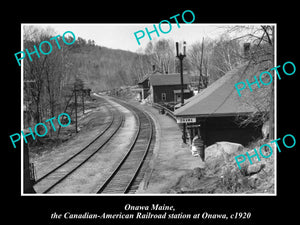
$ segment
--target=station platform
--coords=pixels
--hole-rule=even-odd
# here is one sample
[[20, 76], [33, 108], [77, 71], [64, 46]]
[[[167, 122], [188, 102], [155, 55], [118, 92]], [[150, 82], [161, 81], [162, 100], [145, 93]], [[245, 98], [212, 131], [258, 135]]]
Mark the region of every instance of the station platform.
[[150, 170], [145, 176], [136, 194], [159, 194], [170, 193], [170, 188], [175, 185], [180, 177], [196, 167], [204, 168], [205, 164], [200, 157], [196, 157], [192, 156], [189, 146], [182, 143], [182, 134], [177, 123], [173, 119], [166, 115], [160, 114], [158, 110], [147, 104], [143, 105], [139, 104], [139, 107], [143, 108], [147, 112], [148, 112], [153, 119], [156, 127], [156, 143], [153, 152], [153, 156], [150, 162]]

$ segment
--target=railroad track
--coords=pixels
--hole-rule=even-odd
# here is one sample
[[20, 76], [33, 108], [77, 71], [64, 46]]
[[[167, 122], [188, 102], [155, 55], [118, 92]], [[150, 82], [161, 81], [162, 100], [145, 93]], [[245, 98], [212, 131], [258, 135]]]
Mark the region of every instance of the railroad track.
[[120, 128], [124, 122], [124, 115], [117, 110], [111, 106], [115, 110], [109, 110], [111, 116], [112, 114], [112, 119], [98, 136], [86, 146], [75, 154], [40, 178], [36, 180], [35, 185], [39, 189], [39, 193], [48, 193], [55, 187], [62, 182], [69, 176], [86, 162], [94, 155], [102, 149], [117, 132]]
[[147, 161], [149, 160], [149, 153], [151, 146], [154, 134], [154, 130], [151, 118], [146, 113], [139, 109], [129, 104], [125, 104], [125, 103], [118, 100], [113, 100], [127, 108], [134, 113], [137, 120], [138, 128], [128, 151], [125, 155], [119, 162], [112, 172], [106, 179], [99, 189], [97, 193], [110, 193], [108, 194], [117, 193], [132, 193], [137, 189], [140, 182], [143, 178], [145, 172], [141, 172], [143, 165]]

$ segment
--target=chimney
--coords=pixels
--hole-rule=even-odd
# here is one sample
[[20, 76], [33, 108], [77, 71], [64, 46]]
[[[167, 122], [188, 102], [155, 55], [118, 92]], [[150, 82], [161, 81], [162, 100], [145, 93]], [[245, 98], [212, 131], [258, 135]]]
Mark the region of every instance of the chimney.
[[153, 72], [155, 72], [155, 65], [152, 65]]
[[250, 43], [244, 43], [244, 47], [243, 45], [244, 49], [244, 58], [249, 59], [250, 57]]

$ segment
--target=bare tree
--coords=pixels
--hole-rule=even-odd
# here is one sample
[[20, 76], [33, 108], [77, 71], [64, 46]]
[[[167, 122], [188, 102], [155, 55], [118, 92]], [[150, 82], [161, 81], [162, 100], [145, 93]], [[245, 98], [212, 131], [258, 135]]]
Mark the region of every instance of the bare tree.
[[241, 55], [241, 47], [238, 41], [236, 40], [231, 40], [226, 36], [222, 36], [219, 40], [215, 42], [212, 51], [210, 60], [211, 74], [210, 81], [214, 81], [224, 75], [229, 71], [233, 69], [238, 65], [240, 64], [242, 60]]
[[[46, 55], [39, 53], [39, 58], [36, 54], [31, 55], [32, 61], [27, 57], [24, 60], [24, 98], [27, 110], [27, 114], [31, 115], [35, 123], [40, 123], [44, 119], [49, 119], [60, 113], [60, 109], [62, 108], [62, 90], [66, 84], [65, 79], [67, 68], [64, 64], [67, 60], [68, 51], [66, 46], [60, 43], [61, 49], [58, 49], [56, 45], [52, 44], [52, 51], [48, 45], [43, 45], [42, 49], [44, 53], [51, 51], [51, 53]], [[35, 26], [24, 26], [24, 48], [31, 52], [35, 45], [38, 49], [41, 41], [49, 41], [49, 39], [55, 35], [53, 30], [50, 28], [43, 29]], [[50, 129], [50, 135], [52, 135], [52, 129]]]
[[[269, 70], [274, 67], [274, 31], [275, 27], [267, 25], [256, 26], [252, 26], [236, 26], [229, 28], [227, 32], [231, 32], [232, 33], [236, 32], [244, 34], [239, 36], [234, 39], [235, 40], [239, 39], [245, 42], [249, 42], [253, 46], [251, 50], [250, 55], [247, 59], [252, 66], [253, 67], [257, 67], [261, 71], [269, 71], [272, 75], [273, 81], [268, 88], [263, 94], [265, 96], [259, 95], [253, 95], [247, 98], [246, 103], [254, 106], [258, 111], [247, 116], [243, 116], [243, 118], [241, 122], [242, 124], [253, 123], [261, 124], [269, 120], [269, 138], [272, 139], [274, 138], [274, 78], [274, 71]], [[258, 107], [257, 103], [262, 101], [264, 106], [263, 108]], [[263, 91], [261, 88], [259, 92]]]
[[152, 72], [152, 67], [149, 56], [142, 53], [138, 53], [136, 57], [134, 59], [131, 65], [131, 70], [135, 80], [134, 84], [135, 83], [136, 83], [143, 78], [143, 77], [151, 72]]
[[208, 65], [210, 54], [210, 48], [209, 44], [204, 42], [204, 37], [202, 41], [203, 42], [196, 42], [192, 44], [188, 50], [188, 55], [187, 59], [189, 60], [191, 67], [192, 70], [199, 74], [198, 86], [198, 90], [201, 88], [206, 88], [208, 84], [208, 79], [209, 73], [208, 75], [209, 69], [209, 63]]
[[166, 39], [162, 39], [158, 41], [152, 41], [148, 43], [146, 47], [145, 52], [150, 58], [150, 62], [151, 64], [156, 66], [156, 69], [162, 73], [171, 73], [175, 72], [175, 58], [174, 45], [173, 41]]

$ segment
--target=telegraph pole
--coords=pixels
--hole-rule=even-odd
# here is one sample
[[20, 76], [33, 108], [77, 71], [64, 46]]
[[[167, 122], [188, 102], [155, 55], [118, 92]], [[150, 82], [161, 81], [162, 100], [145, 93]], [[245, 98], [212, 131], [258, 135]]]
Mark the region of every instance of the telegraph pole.
[[[180, 61], [180, 69], [181, 87], [181, 108], [184, 104], [184, 89], [183, 72], [183, 60], [185, 56], [186, 58], [186, 43], [184, 40], [183, 45], [183, 53], [181, 52], [179, 52], [179, 45], [177, 41], [176, 44], [176, 56]], [[183, 133], [182, 140], [183, 138], [183, 143], [186, 144], [186, 123], [183, 123]]]
[[81, 96], [82, 101], [82, 105], [83, 115], [84, 113], [84, 108], [85, 110], [84, 105], [84, 97], [85, 95], [84, 90], [81, 90], [82, 95]]
[[204, 43], [204, 38], [203, 36], [202, 43], [201, 54], [200, 69], [199, 81], [198, 86], [198, 94], [200, 91], [201, 82], [203, 84], [202, 68], [203, 62], [203, 57]]
[[78, 133], [77, 124], [77, 92], [76, 88], [74, 89], [75, 95], [75, 125], [76, 133]]

